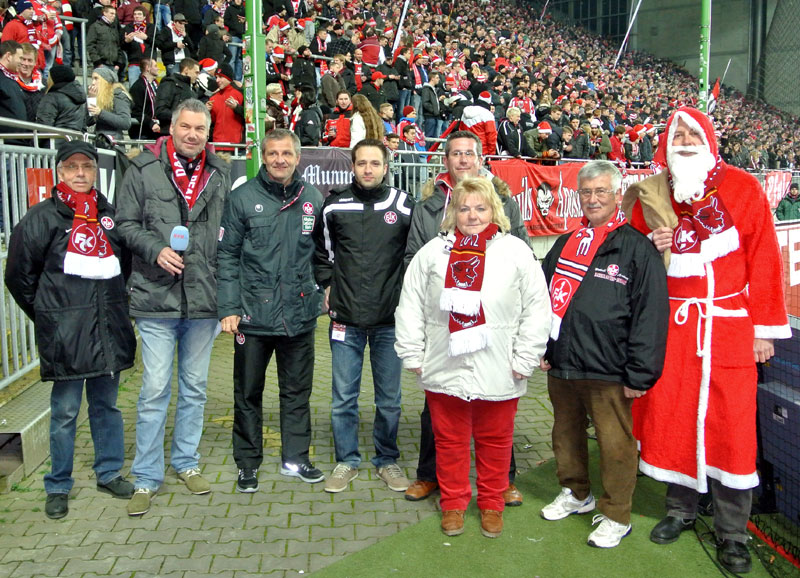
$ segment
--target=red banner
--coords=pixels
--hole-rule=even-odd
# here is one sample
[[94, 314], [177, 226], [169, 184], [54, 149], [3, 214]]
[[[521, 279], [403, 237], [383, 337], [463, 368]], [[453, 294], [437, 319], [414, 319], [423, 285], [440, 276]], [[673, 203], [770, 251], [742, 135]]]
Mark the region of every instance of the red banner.
[[[585, 163], [568, 163], [557, 166], [544, 166], [515, 159], [489, 162], [492, 173], [506, 182], [519, 206], [530, 236], [558, 235], [571, 231], [579, 225], [582, 214], [577, 193], [577, 174]], [[649, 169], [633, 169], [626, 172], [623, 179], [623, 191], [631, 184], [655, 173]]]
[[770, 171], [765, 176], [764, 189], [772, 209], [775, 209], [779, 203], [788, 191], [792, 179], [792, 175], [791, 171]]
[[786, 304], [789, 315], [800, 318], [800, 224], [786, 224], [776, 223], [776, 234], [783, 258], [784, 287]]
[[38, 168], [26, 168], [26, 176], [28, 191], [28, 206], [31, 207], [45, 199], [51, 197], [51, 191], [54, 186], [52, 169]]

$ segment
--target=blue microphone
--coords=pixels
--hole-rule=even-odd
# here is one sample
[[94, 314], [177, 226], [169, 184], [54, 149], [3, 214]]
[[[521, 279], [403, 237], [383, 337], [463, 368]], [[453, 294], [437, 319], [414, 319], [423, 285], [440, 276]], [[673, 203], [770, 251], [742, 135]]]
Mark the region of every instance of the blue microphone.
[[[187, 227], [180, 225], [173, 227], [170, 237], [170, 248], [180, 254], [182, 254], [188, 248], [189, 240], [189, 232]], [[182, 278], [182, 272], [175, 275], [175, 279], [178, 280]]]
[[186, 226], [177, 225], [173, 229], [170, 238], [170, 248], [179, 253], [184, 251], [188, 248], [189, 238], [189, 232]]

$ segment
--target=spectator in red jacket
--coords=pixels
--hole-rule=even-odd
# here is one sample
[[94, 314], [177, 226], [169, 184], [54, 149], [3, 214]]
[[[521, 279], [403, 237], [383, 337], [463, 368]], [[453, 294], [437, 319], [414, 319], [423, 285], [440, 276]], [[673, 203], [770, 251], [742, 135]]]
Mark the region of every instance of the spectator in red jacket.
[[[219, 89], [209, 100], [207, 104], [211, 114], [213, 129], [213, 138], [214, 142], [243, 143], [244, 116], [242, 92], [232, 83], [234, 76], [233, 67], [227, 62], [223, 62], [216, 71], [216, 79]], [[225, 146], [217, 146], [216, 151], [232, 151], [235, 147]]]
[[16, 5], [16, 9], [17, 17], [7, 23], [3, 29], [0, 41], [5, 42], [11, 40], [20, 44], [29, 43], [35, 46], [38, 52], [37, 57], [36, 68], [41, 71], [44, 71], [46, 62], [45, 60], [44, 45], [41, 29], [35, 25], [33, 21], [34, 11], [33, 6], [29, 0], [19, 0]]
[[613, 135], [609, 138], [612, 149], [610, 153], [608, 153], [608, 161], [625, 163], [626, 159], [622, 141], [626, 132], [626, 127], [620, 124], [615, 127]]

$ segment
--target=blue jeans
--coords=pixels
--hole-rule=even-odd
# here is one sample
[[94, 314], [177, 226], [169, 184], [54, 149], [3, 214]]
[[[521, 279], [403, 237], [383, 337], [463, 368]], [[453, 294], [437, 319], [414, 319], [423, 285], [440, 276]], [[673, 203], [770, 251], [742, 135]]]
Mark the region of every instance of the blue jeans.
[[207, 378], [212, 345], [217, 334], [218, 321], [214, 319], [167, 319], [137, 318], [136, 323], [141, 339], [143, 369], [143, 382], [137, 406], [136, 453], [131, 472], [136, 478], [135, 487], [157, 491], [164, 479], [164, 437], [171, 392], [171, 383], [175, 348], [177, 342], [178, 360], [178, 398], [176, 404], [170, 459], [171, 466], [179, 473], [199, 466], [198, 448], [203, 428], [203, 415], [206, 398]]
[[128, 75], [128, 85], [130, 86], [134, 84], [138, 79], [141, 75], [141, 69], [139, 65], [133, 65], [129, 64], [127, 69]]
[[399, 456], [397, 436], [401, 407], [401, 392], [400, 381], [402, 364], [394, 349], [395, 337], [395, 327], [391, 326], [368, 329], [347, 326], [344, 341], [330, 339], [332, 358], [332, 406], [331, 417], [336, 461], [357, 468], [361, 462], [361, 455], [358, 448], [359, 418], [358, 403], [365, 347], [369, 342], [376, 411], [373, 427], [373, 440], [376, 454], [371, 461], [378, 468], [395, 462]]
[[[233, 68], [235, 80], [242, 81], [243, 76], [242, 69], [242, 48], [239, 46], [228, 46], [232, 54], [231, 58], [229, 62]], [[236, 37], [232, 37], [230, 42], [237, 43], [242, 43], [242, 38]]]
[[406, 89], [400, 89], [400, 96], [398, 105], [395, 111], [395, 119], [397, 123], [403, 117], [403, 111], [404, 107], [410, 104], [411, 96], [413, 91]]
[[162, 3], [157, 5], [156, 10], [158, 10], [160, 14], [160, 18], [158, 20], [158, 24], [156, 32], [167, 26], [172, 20], [170, 5]]
[[123, 421], [120, 410], [116, 407], [119, 379], [119, 374], [86, 379], [54, 382], [51, 394], [50, 445], [52, 471], [44, 476], [46, 494], [70, 493], [74, 482], [72, 476], [77, 416], [80, 409], [85, 381], [90, 427], [95, 453], [94, 469], [97, 483], [105, 484], [119, 476], [124, 460], [124, 444]]
[[73, 35], [74, 31], [69, 31], [65, 27], [60, 41], [63, 53], [62, 56], [62, 62], [64, 66], [72, 66]]

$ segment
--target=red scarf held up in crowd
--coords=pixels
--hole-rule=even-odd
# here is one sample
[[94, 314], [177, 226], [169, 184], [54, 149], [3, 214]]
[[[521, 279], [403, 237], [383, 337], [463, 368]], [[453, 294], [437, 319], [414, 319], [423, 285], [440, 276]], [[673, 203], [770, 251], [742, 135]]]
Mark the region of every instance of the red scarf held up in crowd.
[[449, 312], [449, 326], [450, 336], [448, 354], [452, 357], [481, 350], [489, 345], [489, 334], [480, 295], [484, 276], [487, 243], [498, 231], [498, 226], [492, 222], [480, 234], [464, 235], [456, 228], [455, 241], [452, 247], [445, 276], [445, 284], [440, 299], [440, 310]]
[[200, 191], [199, 183], [203, 174], [206, 160], [206, 151], [204, 150], [200, 153], [199, 161], [192, 174], [191, 179], [187, 174], [180, 160], [174, 145], [172, 136], [166, 142], [168, 157], [172, 165], [174, 182], [186, 201], [190, 211], [191, 211], [199, 195]]
[[554, 340], [558, 339], [562, 320], [575, 294], [589, 269], [591, 263], [600, 247], [610, 233], [626, 223], [625, 214], [618, 208], [615, 217], [602, 227], [590, 227], [588, 219], [583, 217], [580, 228], [573, 232], [565, 244], [558, 259], [555, 271], [550, 283], [551, 304], [553, 315], [550, 336]]
[[97, 190], [93, 187], [88, 193], [79, 193], [73, 190], [62, 181], [55, 186], [56, 196], [75, 212], [64, 262], [64, 273], [88, 279], [110, 279], [121, 274], [120, 263], [106, 237], [104, 229], [97, 220]]

